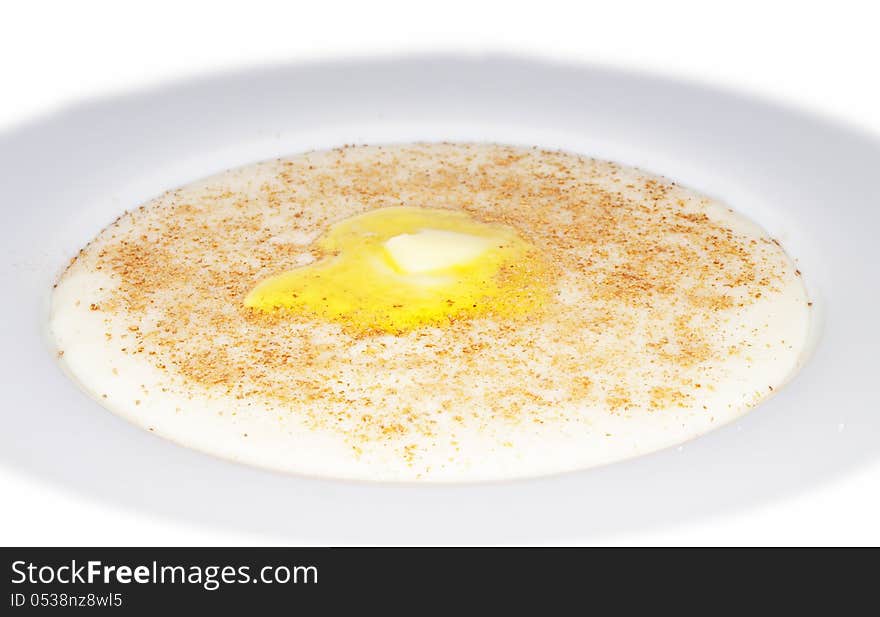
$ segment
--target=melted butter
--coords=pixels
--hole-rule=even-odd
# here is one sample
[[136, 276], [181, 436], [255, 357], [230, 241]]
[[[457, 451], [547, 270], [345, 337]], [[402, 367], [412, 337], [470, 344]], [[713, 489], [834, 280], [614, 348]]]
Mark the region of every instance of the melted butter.
[[459, 211], [410, 207], [389, 207], [375, 210], [335, 223], [315, 246], [322, 257], [315, 263], [270, 277], [257, 284], [245, 298], [245, 306], [265, 312], [283, 310], [336, 323], [353, 332], [403, 333], [427, 325], [440, 326], [453, 320], [485, 316], [508, 319], [529, 314], [540, 308], [547, 296], [545, 269], [534, 247], [519, 236], [513, 228], [501, 224], [480, 222]]

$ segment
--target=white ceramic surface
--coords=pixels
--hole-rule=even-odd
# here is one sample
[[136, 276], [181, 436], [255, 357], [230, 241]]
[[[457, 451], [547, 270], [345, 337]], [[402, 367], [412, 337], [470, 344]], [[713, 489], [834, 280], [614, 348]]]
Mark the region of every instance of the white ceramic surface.
[[[880, 165], [880, 142], [807, 115], [700, 86], [591, 67], [557, 65], [512, 58], [424, 57], [277, 67], [218, 76], [76, 106], [0, 135], [0, 183], [7, 237], [4, 245], [0, 364], [5, 389], [0, 463], [45, 481], [121, 506], [199, 522], [312, 537], [319, 542], [525, 542], [577, 536], [587, 539], [612, 531], [678, 523], [791, 495], [880, 456], [876, 355], [880, 339], [875, 323], [878, 311], [876, 230], [880, 221], [876, 175]], [[817, 308], [817, 341], [811, 361], [785, 389], [738, 422], [681, 447], [598, 469], [535, 480], [463, 486], [374, 485], [284, 476], [225, 462], [165, 442], [104, 411], [62, 374], [44, 337], [49, 287], [68, 258], [116, 215], [164, 190], [229, 167], [284, 154], [343, 144], [443, 139], [482, 140], [560, 148], [643, 167], [718, 197], [762, 224], [798, 259]]]

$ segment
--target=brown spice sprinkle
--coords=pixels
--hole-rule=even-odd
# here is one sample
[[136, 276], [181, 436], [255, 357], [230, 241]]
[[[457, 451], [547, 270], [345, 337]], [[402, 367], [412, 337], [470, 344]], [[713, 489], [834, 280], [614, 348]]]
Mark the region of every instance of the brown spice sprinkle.
[[[686, 406], [696, 391], [719, 377], [714, 368], [745, 345], [747, 333], [738, 338], [716, 336], [730, 315], [774, 292], [790, 271], [784, 254], [771, 238], [757, 240], [718, 221], [710, 201], [663, 179], [610, 163], [560, 152], [476, 144], [425, 144], [395, 147], [350, 147], [267, 162], [173, 191], [120, 218], [76, 259], [82, 266], [109, 274], [119, 285], [92, 307], [126, 323], [125, 351], [164, 369], [189, 396], [231, 397], [243, 406], [271, 399], [282, 413], [297, 415], [313, 427], [341, 432], [357, 452], [370, 442], [395, 440], [405, 461], [417, 456], [411, 436], [433, 436], [439, 426], [466, 425], [484, 428], [498, 422], [578, 422], [578, 409], [597, 406], [618, 414]], [[442, 328], [426, 328], [399, 336], [346, 334], [334, 325], [310, 323], [291, 314], [262, 315], [243, 307], [242, 298], [260, 279], [299, 266], [313, 258], [310, 245], [331, 223], [370, 209], [398, 205], [462, 209], [479, 220], [509, 224], [543, 253], [551, 267], [543, 276], [555, 294], [538, 318], [502, 323], [487, 319], [455, 321]]]

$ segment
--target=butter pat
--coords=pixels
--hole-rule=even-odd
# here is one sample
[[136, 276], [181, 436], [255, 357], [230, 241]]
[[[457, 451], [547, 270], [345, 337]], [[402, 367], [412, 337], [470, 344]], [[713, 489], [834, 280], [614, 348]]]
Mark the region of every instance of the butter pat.
[[405, 233], [394, 236], [385, 241], [384, 248], [395, 266], [401, 271], [408, 274], [426, 273], [446, 270], [473, 262], [486, 252], [492, 245], [492, 239], [475, 235], [444, 230], [426, 229], [411, 233]]
[[305, 316], [337, 323], [350, 332], [401, 334], [423, 326], [445, 327], [452, 321], [491, 314], [497, 320], [527, 315], [545, 302], [544, 289], [538, 284], [543, 267], [537, 252], [509, 226], [481, 222], [460, 211], [401, 206], [375, 209], [335, 222], [317, 241], [317, 246], [326, 256], [306, 265], [273, 275], [258, 282], [244, 299], [245, 306], [265, 312], [283, 309]]

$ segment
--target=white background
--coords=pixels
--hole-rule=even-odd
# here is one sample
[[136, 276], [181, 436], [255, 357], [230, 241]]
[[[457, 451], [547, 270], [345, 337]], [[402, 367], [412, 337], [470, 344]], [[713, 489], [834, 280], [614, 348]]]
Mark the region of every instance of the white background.
[[[500, 51], [634, 68], [720, 85], [805, 108], [880, 135], [880, 14], [871, 2], [687, 2], [683, 1], [643, 2], [617, 0], [613, 2], [488, 2], [447, 0], [435, 3], [370, 1], [360, 2], [193, 2], [154, 0], [148, 3], [80, 2], [33, 2], [4, 7], [0, 17], [0, 131], [76, 101], [223, 69], [316, 58], [403, 54], [418, 51]], [[880, 544], [880, 463], [794, 498], [684, 526], [606, 538], [608, 544]], [[276, 538], [195, 526], [101, 505], [0, 468], [0, 545], [59, 544], [106, 545], [272, 544]], [[306, 529], [300, 542], [310, 543]]]

